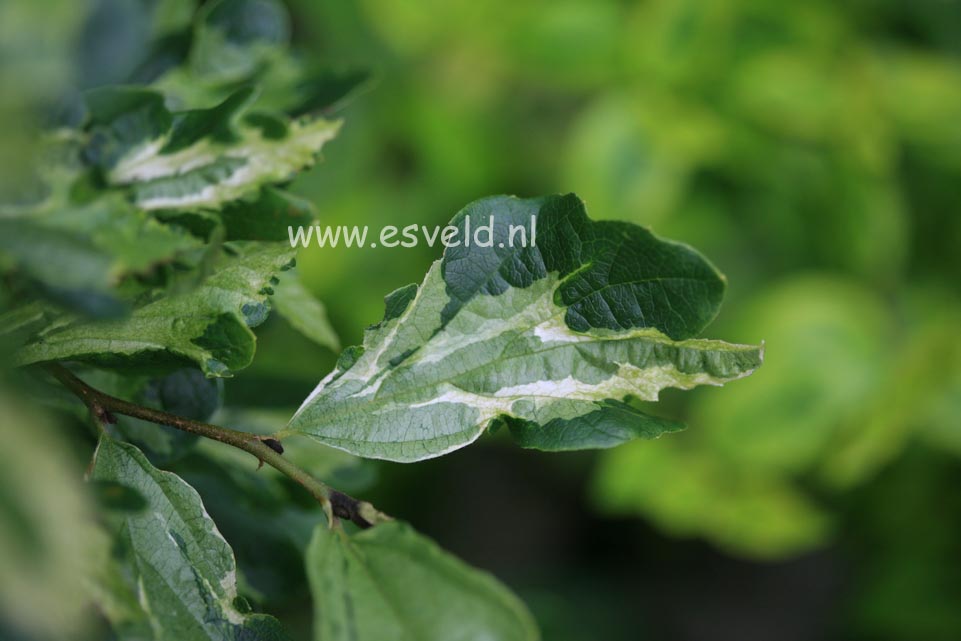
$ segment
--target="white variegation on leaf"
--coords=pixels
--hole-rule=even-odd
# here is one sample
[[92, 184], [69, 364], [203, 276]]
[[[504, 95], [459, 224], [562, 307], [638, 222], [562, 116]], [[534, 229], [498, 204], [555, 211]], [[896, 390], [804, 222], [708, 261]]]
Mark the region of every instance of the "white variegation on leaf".
[[[122, 486], [142, 497], [145, 503], [143, 509], [129, 509], [116, 514], [111, 523], [119, 535], [118, 549], [129, 572], [127, 590], [134, 591], [155, 640], [176, 639], [180, 641], [233, 641], [239, 639], [259, 639], [278, 641], [288, 638], [279, 622], [270, 616], [250, 613], [238, 597], [236, 564], [232, 550], [206, 511], [197, 492], [178, 476], [155, 468], [137, 448], [104, 436], [99, 443], [90, 476], [92, 480]], [[122, 586], [111, 585], [109, 589], [117, 599]]]
[[164, 96], [156, 91], [132, 87], [106, 87], [86, 93], [86, 103], [90, 113], [89, 139], [83, 154], [86, 161], [102, 170], [108, 184], [128, 188], [136, 205], [145, 210], [170, 209], [217, 209], [230, 202], [255, 194], [264, 186], [289, 180], [298, 172], [311, 166], [325, 143], [336, 135], [341, 123], [317, 117], [304, 117], [292, 120], [285, 116], [250, 110], [259, 93], [254, 87], [241, 87], [213, 107], [174, 112], [168, 109]]
[[161, 141], [143, 148], [140, 152], [123, 159], [108, 173], [111, 184], [131, 186], [137, 206], [146, 210], [180, 208], [216, 208], [254, 192], [262, 186], [288, 180], [296, 173], [311, 166], [324, 144], [335, 137], [341, 122], [321, 119], [292, 121], [285, 136], [278, 138], [267, 137], [259, 127], [244, 125], [236, 127], [238, 139], [227, 143], [204, 137], [185, 149], [163, 154]]
[[113, 367], [129, 366], [152, 371], [178, 369], [186, 362], [193, 362], [208, 376], [228, 376], [250, 364], [254, 355], [256, 338], [251, 329], [264, 321], [270, 312], [269, 296], [280, 272], [290, 268], [295, 252], [285, 243], [234, 242], [216, 265], [218, 269], [197, 287], [186, 292], [164, 296], [137, 307], [127, 316], [115, 319], [91, 320], [81, 317], [63, 317], [35, 335], [14, 354], [14, 362], [21, 365], [43, 362], [72, 360]]
[[469, 206], [452, 224], [461, 224], [467, 214], [493, 213], [509, 223], [535, 213], [542, 245], [525, 248], [497, 248], [506, 227], [496, 229], [494, 247], [450, 249], [432, 266], [420, 288], [406, 288], [389, 297], [385, 320], [367, 331], [363, 347], [346, 352], [336, 370], [320, 383], [280, 435], [302, 432], [330, 445], [362, 456], [408, 462], [438, 456], [471, 443], [491, 426], [504, 423], [523, 446], [549, 450], [609, 447], [637, 437], [650, 438], [678, 428], [678, 424], [654, 417], [623, 401], [629, 397], [656, 402], [661, 389], [717, 385], [749, 375], [762, 363], [763, 348], [690, 338], [717, 313], [724, 279], [702, 258], [688, 247], [662, 241], [634, 225], [590, 222], [576, 196], [530, 200], [492, 197]]

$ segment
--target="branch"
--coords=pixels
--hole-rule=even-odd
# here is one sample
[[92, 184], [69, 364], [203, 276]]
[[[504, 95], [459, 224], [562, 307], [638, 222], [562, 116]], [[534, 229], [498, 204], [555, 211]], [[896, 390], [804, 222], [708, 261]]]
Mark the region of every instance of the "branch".
[[47, 364], [45, 369], [85, 404], [98, 424], [116, 423], [115, 414], [125, 415], [219, 441], [246, 451], [256, 457], [261, 463], [270, 465], [302, 486], [320, 503], [330, 523], [337, 517], [350, 520], [363, 529], [391, 519], [370, 504], [328, 487], [282, 456], [284, 448], [278, 440], [188, 419], [162, 411], [140, 406], [100, 391], [88, 385], [60, 364]]

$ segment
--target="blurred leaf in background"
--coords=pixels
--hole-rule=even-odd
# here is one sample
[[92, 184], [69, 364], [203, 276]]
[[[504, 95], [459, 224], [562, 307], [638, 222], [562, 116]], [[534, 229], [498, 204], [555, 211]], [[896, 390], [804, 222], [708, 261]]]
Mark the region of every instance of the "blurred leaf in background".
[[4, 444], [0, 451], [0, 636], [13, 639], [73, 639], [91, 628], [88, 618], [90, 577], [108, 557], [108, 540], [93, 520], [93, 499], [79, 480], [83, 475], [82, 467], [66, 449], [49, 416], [24, 406], [8, 388], [0, 392], [0, 435]]

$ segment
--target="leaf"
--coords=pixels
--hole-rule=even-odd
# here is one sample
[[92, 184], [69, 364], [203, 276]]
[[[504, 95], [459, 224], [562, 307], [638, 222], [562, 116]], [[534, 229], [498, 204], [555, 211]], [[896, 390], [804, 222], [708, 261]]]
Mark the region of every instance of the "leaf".
[[131, 567], [113, 554], [104, 554], [102, 559], [98, 559], [99, 567], [90, 581], [90, 601], [95, 604], [98, 611], [108, 623], [115, 638], [122, 641], [152, 641], [155, 637], [148, 614], [138, 601], [138, 596]]
[[198, 494], [178, 476], [154, 468], [135, 446], [103, 437], [98, 446], [91, 475], [92, 480], [118, 483], [134, 490], [144, 497], [148, 505], [144, 511], [114, 513], [116, 530], [124, 546], [138, 600], [149, 619], [154, 638], [182, 640], [286, 639], [286, 635], [277, 620], [265, 615], [251, 614], [239, 606], [236, 582], [236, 566], [232, 550], [207, 514]]
[[143, 153], [152, 153], [157, 146], [157, 142], [165, 136], [173, 124], [173, 116], [165, 107], [163, 94], [140, 87], [105, 87], [86, 92], [84, 99], [89, 115], [88, 127], [90, 139], [84, 150], [84, 160], [95, 166], [105, 168], [112, 167], [125, 157], [136, 157]]
[[302, 504], [297, 488], [286, 489], [285, 478], [272, 473], [251, 474], [251, 456], [230, 456], [235, 453], [244, 454], [238, 450], [200, 443], [196, 451], [176, 462], [173, 470], [199, 492], [223, 535], [231, 542], [242, 578], [242, 591], [259, 603], [284, 607], [293, 599], [301, 599], [306, 592], [306, 577], [303, 565], [303, 553], [314, 526], [322, 518], [318, 503]]
[[198, 75], [223, 83], [242, 79], [250, 75], [269, 58], [275, 47], [286, 45], [290, 35], [290, 18], [283, 4], [274, 0], [218, 0], [203, 7], [195, 33], [196, 40], [191, 57], [191, 66]]
[[303, 78], [295, 82], [291, 98], [278, 106], [295, 115], [307, 113], [324, 112], [337, 109], [370, 84], [372, 73], [363, 69], [336, 69], [320, 68], [303, 73]]
[[[220, 530], [231, 543], [243, 578], [243, 590], [262, 603], [283, 607], [306, 593], [306, 578], [303, 556], [314, 528], [321, 516], [320, 506], [289, 478], [266, 468], [255, 474], [250, 473], [254, 462], [248, 453], [203, 439], [192, 452], [175, 463], [172, 470], [198, 490]], [[284, 457], [314, 477], [322, 479], [341, 490], [353, 493], [368, 487], [374, 479], [374, 472], [370, 463], [306, 439], [291, 440], [284, 443]], [[219, 415], [220, 422], [251, 433], [266, 433], [264, 428], [281, 424], [289, 415], [276, 410], [266, 411], [225, 411]]]
[[755, 469], [778, 474], [811, 474], [811, 469], [837, 457], [842, 451], [840, 433], [848, 417], [857, 416], [852, 432], [861, 433], [868, 426], [861, 409], [877, 405], [871, 398], [879, 391], [885, 371], [893, 371], [897, 380], [904, 369], [893, 367], [891, 357], [897, 350], [883, 301], [862, 286], [843, 278], [806, 276], [780, 279], [770, 287], [753, 293], [732, 316], [728, 326], [734, 336], [747, 337], [763, 330], [779, 356], [753, 379], [750, 385], [726, 390], [724, 394], [703, 395], [690, 406], [690, 421], [706, 426], [698, 435], [718, 457], [734, 467]]
[[283, 275], [275, 289], [272, 301], [277, 312], [289, 322], [300, 333], [320, 345], [335, 350], [340, 349], [339, 339], [328, 318], [325, 306], [312, 295], [300, 281], [296, 272], [292, 271]]
[[279, 243], [252, 243], [232, 246], [237, 253], [225, 257], [219, 268], [198, 287], [186, 293], [161, 298], [138, 307], [127, 318], [101, 321], [76, 321], [43, 333], [16, 354], [15, 360], [19, 365], [56, 360], [77, 360], [105, 366], [136, 365], [152, 369], [176, 369], [186, 361], [196, 363], [207, 376], [231, 376], [234, 371], [246, 367], [253, 358], [256, 340], [251, 328], [263, 322], [269, 313], [268, 296], [279, 272], [291, 266], [294, 251], [287, 245]]
[[821, 546], [833, 527], [831, 515], [824, 510], [790, 479], [745, 465], [731, 464], [706, 447], [695, 442], [682, 442], [684, 437], [649, 444], [635, 443], [604, 453], [594, 487], [595, 500], [603, 511], [612, 515], [642, 515], [673, 537], [703, 537], [725, 550], [744, 557], [760, 559], [782, 559]]
[[59, 302], [93, 315], [115, 315], [124, 309], [115, 287], [126, 275], [146, 273], [161, 263], [175, 260], [178, 256], [202, 246], [198, 240], [175, 228], [162, 224], [147, 214], [136, 209], [117, 195], [108, 195], [82, 205], [68, 204], [48, 208], [46, 204], [39, 209], [16, 217], [0, 218], [0, 264], [20, 270], [40, 285], [48, 296]]
[[[191, 367], [176, 370], [164, 376], [152, 378], [134, 376], [129, 372], [114, 372], [92, 369], [82, 374], [85, 380], [100, 390], [112, 395], [129, 400], [139, 405], [162, 410], [184, 418], [199, 421], [207, 421], [221, 406], [223, 394], [223, 379], [208, 379], [199, 369]], [[124, 441], [132, 443], [145, 453], [154, 464], [166, 467], [181, 458], [195, 447], [198, 440], [197, 436], [170, 427], [155, 424], [128, 416], [116, 416], [116, 422], [111, 428], [111, 432], [121, 436]]]
[[27, 220], [0, 220], [0, 268], [5, 272], [15, 271], [21, 273], [40, 286], [40, 291], [55, 301], [88, 313], [92, 315], [109, 316], [117, 315], [122, 309], [122, 304], [110, 293], [111, 275], [111, 258], [94, 248], [88, 239], [56, 230], [45, 230]]
[[289, 180], [296, 173], [312, 165], [322, 145], [336, 136], [340, 123], [318, 119], [293, 122], [285, 138], [274, 139], [257, 127], [248, 125], [241, 128], [239, 141], [228, 145], [210, 142], [206, 139], [181, 151], [142, 159], [138, 162], [118, 166], [111, 177], [115, 184], [131, 185], [135, 203], [145, 209], [204, 207], [219, 207], [225, 203], [242, 197], [264, 185]]
[[190, 110], [174, 115], [172, 125], [165, 143], [159, 153], [170, 154], [185, 149], [208, 137], [218, 141], [229, 142], [234, 139], [234, 127], [240, 115], [256, 98], [257, 91], [251, 87], [243, 87], [232, 94], [219, 104], [211, 108]]
[[43, 323], [51, 311], [43, 304], [37, 301], [33, 301], [11, 310], [0, 313], [0, 337], [4, 340], [15, 339], [34, 330]]
[[340, 529], [330, 530], [324, 525], [317, 526], [306, 556], [307, 569], [314, 600], [315, 622], [314, 641], [477, 641], [493, 639], [500, 641], [534, 641], [540, 637], [531, 616], [519, 600], [491, 576], [473, 569], [447, 553], [403, 523], [393, 522], [383, 524], [349, 537]]
[[[494, 420], [506, 419], [523, 445], [547, 450], [611, 446], [639, 436], [649, 438], [678, 427], [615, 402], [630, 396], [654, 402], [662, 388], [724, 383], [751, 374], [762, 362], [762, 348], [702, 340], [684, 340], [700, 331], [716, 315], [725, 286], [722, 277], [704, 258], [686, 246], [659, 240], [646, 230], [626, 223], [589, 221], [576, 195], [527, 200], [505, 197], [486, 198], [467, 207], [452, 222], [463, 231], [473, 216], [474, 226], [496, 217], [491, 247], [452, 247], [431, 268], [419, 289], [406, 288], [390, 295], [385, 319], [367, 331], [363, 348], [344, 353], [337, 367], [307, 399], [281, 434], [297, 432], [361, 456], [409, 462], [441, 455], [475, 441]], [[509, 224], [522, 225], [532, 241], [536, 216], [536, 247], [510, 247]]]
[[30, 407], [21, 388], [13, 392], [8, 388], [0, 386], [0, 438], [4, 444], [0, 451], [0, 634], [6, 639], [45, 639], [56, 641], [75, 639], [86, 626], [88, 613], [87, 578], [95, 569], [100, 556], [106, 556], [107, 542], [96, 530], [92, 521], [94, 507], [91, 498], [77, 481], [82, 472], [67, 439], [62, 438], [49, 416]]
[[242, 199], [229, 203], [220, 212], [220, 217], [226, 229], [227, 238], [231, 240], [258, 240], [289, 241], [288, 226], [309, 226], [316, 221], [316, 213], [311, 203], [281, 190], [267, 187], [252, 199]]
[[556, 418], [543, 425], [510, 417], [504, 419], [515, 441], [523, 447], [551, 451], [606, 448], [613, 447], [636, 438], [653, 439], [663, 434], [683, 430], [684, 424], [651, 415], [629, 404], [619, 401], [609, 400], [597, 403], [597, 409], [587, 414], [572, 419]]
[[293, 121], [279, 117], [244, 113], [257, 97], [251, 87], [241, 87], [214, 107], [173, 113], [166, 109], [162, 93], [147, 89], [107, 87], [88, 93], [87, 99], [92, 115], [91, 139], [83, 154], [88, 162], [104, 170], [108, 184], [130, 188], [134, 204], [145, 210], [187, 208], [218, 208], [229, 202], [257, 193], [262, 186], [289, 180], [295, 173], [311, 166], [324, 144], [336, 135], [341, 123], [317, 118], [303, 118]]
[[[284, 457], [314, 477], [322, 479], [342, 491], [358, 493], [369, 489], [376, 481], [378, 468], [374, 463], [351, 455], [340, 450], [328, 447], [307, 438], [287, 439], [283, 444]], [[269, 435], [290, 416], [290, 410], [283, 408], [228, 408], [221, 410], [218, 416], [222, 422], [246, 432], [262, 435]], [[233, 455], [232, 462], [237, 463], [250, 456], [237, 450], [218, 447], [216, 455], [209, 454], [221, 459], [228, 459]]]
[[69, 42], [73, 54], [72, 61], [76, 68], [74, 77], [81, 87], [97, 87], [120, 82], [149, 81], [164, 69], [179, 63], [183, 56], [189, 29], [196, 6], [195, 0], [153, 0], [149, 2], [123, 3], [110, 2], [83, 6], [85, 17], [79, 34]]

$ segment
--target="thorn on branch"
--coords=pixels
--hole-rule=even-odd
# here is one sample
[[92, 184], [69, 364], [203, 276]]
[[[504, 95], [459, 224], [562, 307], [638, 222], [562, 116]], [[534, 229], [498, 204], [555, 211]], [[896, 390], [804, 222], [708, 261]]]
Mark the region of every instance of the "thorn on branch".
[[113, 425], [117, 423], [117, 418], [113, 413], [98, 405], [94, 405], [91, 410], [97, 420], [102, 424], [106, 424]]
[[336, 517], [348, 520], [356, 524], [359, 528], [366, 529], [372, 527], [373, 523], [366, 519], [364, 513], [363, 503], [339, 491], [331, 490], [329, 499], [333, 513]]
[[266, 445], [279, 454], [284, 454], [284, 449], [280, 441], [274, 438], [267, 437], [260, 440]]
[[80, 398], [87, 406], [91, 416], [100, 426], [113, 425], [117, 424], [117, 417], [98, 402], [88, 395], [84, 395]]
[[350, 496], [336, 490], [330, 490], [328, 501], [332, 517], [349, 520], [362, 529], [366, 529], [378, 524], [394, 520], [391, 517], [378, 510], [371, 504], [365, 501], [360, 501]]

